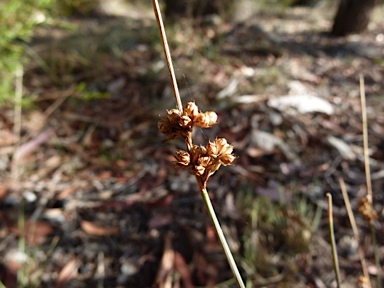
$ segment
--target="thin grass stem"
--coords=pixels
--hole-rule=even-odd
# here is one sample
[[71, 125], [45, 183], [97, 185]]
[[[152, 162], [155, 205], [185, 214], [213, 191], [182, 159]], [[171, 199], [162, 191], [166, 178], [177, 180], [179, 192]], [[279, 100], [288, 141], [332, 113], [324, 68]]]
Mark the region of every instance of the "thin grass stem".
[[163, 45], [164, 52], [170, 76], [175, 99], [176, 100], [177, 108], [181, 111], [183, 111], [183, 108], [180, 95], [176, 78], [173, 66], [171, 55], [163, 22], [160, 9], [158, 2], [158, 0], [152, 0], [153, 7], [157, 22], [160, 32], [160, 37], [162, 41]]
[[220, 225], [215, 212], [209, 196], [208, 192], [202, 183], [201, 183], [197, 177], [197, 182], [198, 182], [202, 197], [207, 209], [215, 230], [217, 234], [225, 254], [230, 267], [235, 277], [237, 283], [240, 288], [245, 288], [245, 285], [243, 281], [240, 273], [238, 269], [235, 261], [230, 249]]
[[364, 155], [365, 173], [366, 179], [367, 193], [369, 197], [369, 200], [372, 204], [372, 190], [370, 172], [369, 158], [368, 143], [367, 121], [366, 105], [365, 96], [364, 77], [360, 73], [360, 91], [362, 120], [363, 140]]
[[[361, 103], [362, 119], [363, 141], [364, 159], [366, 182], [368, 200], [373, 210], [373, 195], [371, 178], [369, 158], [368, 143], [368, 134], [366, 106], [365, 87], [364, 82], [364, 78], [362, 74], [360, 74], [360, 93]], [[374, 254], [376, 268], [377, 268], [379, 272], [381, 268], [376, 238], [376, 230], [374, 226], [373, 219], [368, 222], [370, 223], [372, 242]], [[378, 273], [377, 278], [377, 287], [382, 288], [382, 282], [381, 273]]]
[[330, 237], [332, 252], [334, 270], [337, 283], [337, 287], [339, 288], [341, 287], [340, 272], [339, 264], [338, 260], [337, 249], [334, 231], [333, 218], [333, 214], [332, 197], [330, 193], [326, 194], [328, 205], [328, 225]]
[[382, 288], [382, 283], [381, 270], [380, 259], [378, 249], [376, 233], [376, 230], [373, 223], [371, 223], [370, 227], [372, 240], [372, 244], [374, 252], [375, 265], [377, 269], [378, 273], [377, 274], [377, 286], [378, 288]]
[[[17, 149], [19, 149], [21, 141], [21, 136], [22, 108], [23, 86], [23, 78], [24, 72], [22, 66], [17, 69], [15, 76], [15, 92], [14, 115], [14, 121], [13, 134], [16, 139], [14, 149], [14, 156], [16, 153]], [[17, 181], [20, 175], [19, 161], [13, 157], [13, 162], [11, 174], [14, 181]]]
[[367, 265], [365, 259], [364, 251], [363, 250], [360, 243], [360, 238], [358, 230], [355, 219], [346, 189], [345, 183], [343, 179], [339, 177], [339, 181], [343, 197], [349, 220], [351, 225], [355, 240], [358, 245], [358, 252], [363, 272], [363, 274], [366, 279], [368, 283], [368, 287], [372, 287], [370, 281]]

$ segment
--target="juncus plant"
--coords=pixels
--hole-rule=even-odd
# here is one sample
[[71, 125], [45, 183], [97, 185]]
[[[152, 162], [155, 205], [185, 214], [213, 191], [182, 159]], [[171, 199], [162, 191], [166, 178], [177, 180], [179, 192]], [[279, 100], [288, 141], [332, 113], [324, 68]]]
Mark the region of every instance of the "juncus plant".
[[197, 145], [193, 144], [192, 133], [194, 127], [205, 128], [209, 128], [217, 123], [218, 116], [214, 111], [202, 112], [194, 102], [190, 102], [183, 108], [178, 89], [164, 27], [159, 6], [157, 0], [152, 0], [155, 14], [159, 28], [165, 55], [170, 75], [175, 98], [178, 109], [170, 109], [163, 118], [159, 121], [158, 126], [160, 132], [166, 135], [164, 142], [172, 140], [178, 137], [184, 140], [186, 146], [185, 150], [179, 149], [174, 153], [175, 161], [175, 165], [179, 168], [187, 168], [191, 174], [195, 176], [203, 199], [229, 264], [239, 287], [244, 288], [245, 286], [217, 218], [211, 202], [206, 188], [208, 179], [212, 175], [219, 169], [221, 165], [226, 166], [231, 164], [235, 159], [233, 152], [233, 146], [229, 144], [225, 138], [217, 138], [213, 141], [209, 141], [205, 146]]

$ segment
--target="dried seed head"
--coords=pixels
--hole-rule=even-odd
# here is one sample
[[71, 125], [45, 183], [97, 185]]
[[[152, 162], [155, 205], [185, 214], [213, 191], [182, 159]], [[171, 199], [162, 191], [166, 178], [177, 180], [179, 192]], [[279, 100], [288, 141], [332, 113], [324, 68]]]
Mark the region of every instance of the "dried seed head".
[[182, 115], [180, 118], [179, 122], [180, 126], [185, 127], [191, 127], [192, 125], [192, 119], [187, 115]]
[[190, 154], [191, 160], [190, 162], [192, 166], [190, 173], [197, 176], [203, 176], [206, 171], [207, 167], [209, 167], [211, 159], [211, 157], [207, 155], [207, 150], [205, 147], [201, 146], [193, 145], [191, 149], [190, 150]]
[[227, 154], [231, 154], [233, 151], [233, 146], [229, 144], [225, 138], [218, 138], [215, 140], [218, 152], [218, 154], [222, 155]]
[[213, 161], [209, 166], [207, 169], [209, 172], [208, 171], [208, 176], [210, 176], [214, 174], [220, 167], [221, 166], [221, 162], [219, 161]]
[[197, 126], [201, 128], [208, 128], [217, 123], [217, 121], [218, 117], [216, 113], [212, 111], [208, 111], [210, 112], [199, 113], [194, 119], [194, 125]]
[[236, 157], [234, 155], [230, 154], [225, 154], [220, 157], [221, 164], [223, 164], [225, 166], [229, 165], [234, 161]]
[[203, 176], [205, 171], [205, 167], [204, 167], [200, 165], [196, 165], [191, 171], [191, 174], [198, 176]]
[[164, 118], [166, 119], [161, 119], [158, 123], [158, 128], [160, 132], [164, 134], [168, 134], [172, 132], [171, 129], [171, 127], [170, 122], [168, 118]]
[[367, 196], [364, 196], [360, 201], [359, 203], [358, 212], [363, 216], [365, 220], [370, 221], [372, 221], [378, 218], [377, 212], [373, 209], [372, 204], [371, 200], [370, 202]]
[[370, 285], [369, 280], [365, 277], [361, 275], [360, 275], [357, 282], [358, 282], [358, 287], [361, 288], [366, 288], [370, 287]]
[[198, 115], [199, 113], [198, 106], [193, 102], [189, 102], [184, 109], [184, 112], [192, 119]]
[[218, 138], [214, 141], [207, 144], [206, 147], [202, 146], [193, 145], [192, 140], [192, 129], [194, 125], [201, 128], [208, 128], [217, 123], [217, 115], [214, 111], [200, 112], [197, 105], [193, 102], [189, 102], [185, 107], [183, 111], [176, 109], [168, 110], [166, 117], [159, 121], [158, 126], [159, 130], [167, 136], [164, 141], [169, 141], [179, 136], [184, 139], [187, 147], [187, 151], [181, 150], [177, 150], [175, 154], [175, 163], [177, 167], [183, 168], [188, 167], [191, 174], [198, 176], [201, 183], [206, 183], [209, 177], [218, 170], [221, 165], [230, 165], [236, 157], [232, 154], [233, 150], [233, 146], [227, 143], [226, 138]]
[[169, 119], [170, 123], [175, 124], [179, 124], [181, 115], [179, 114], [181, 114], [179, 110], [177, 109], [172, 109], [168, 111], [167, 112], [167, 118]]
[[209, 165], [211, 158], [212, 157], [206, 156], [201, 156], [200, 158], [199, 156], [198, 163], [198, 164], [204, 167], [207, 167]]
[[198, 159], [201, 157], [206, 155], [207, 153], [207, 151], [205, 147], [196, 145], [193, 145], [190, 151], [191, 158], [191, 162], [194, 163], [198, 163]]
[[186, 151], [178, 149], [175, 154], [174, 156], [177, 162], [176, 163], [176, 164], [181, 166], [182, 168], [183, 166], [185, 167], [189, 165], [190, 163], [190, 154]]
[[209, 141], [206, 148], [207, 150], [208, 155], [209, 155], [213, 157], [217, 157], [218, 153], [216, 142], [216, 141], [213, 142]]
[[187, 115], [183, 115], [178, 109], [172, 109], [167, 112], [167, 116], [162, 119], [158, 122], [158, 127], [159, 131], [167, 136], [163, 141], [166, 142], [174, 139], [179, 136], [183, 138], [189, 138], [192, 131], [192, 121]]
[[170, 120], [167, 118], [163, 118], [165, 119], [161, 119], [158, 123], [158, 128], [160, 132], [167, 135], [166, 139], [162, 140], [165, 142], [175, 139], [178, 136], [179, 132], [177, 128], [175, 130], [175, 126], [171, 124]]
[[207, 148], [208, 154], [218, 160], [221, 164], [226, 165], [224, 166], [229, 165], [234, 161], [235, 157], [232, 153], [233, 151], [233, 146], [227, 143], [227, 140], [224, 138], [218, 138], [213, 142], [209, 142], [207, 146]]

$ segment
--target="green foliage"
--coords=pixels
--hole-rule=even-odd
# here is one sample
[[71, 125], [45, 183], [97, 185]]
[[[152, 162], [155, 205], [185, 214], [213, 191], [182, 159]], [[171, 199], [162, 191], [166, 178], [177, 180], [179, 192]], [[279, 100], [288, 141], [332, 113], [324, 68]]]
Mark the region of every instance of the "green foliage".
[[46, 21], [46, 13], [53, 2], [50, 0], [8, 0], [0, 3], [0, 90], [0, 104], [9, 101], [13, 98], [14, 90], [14, 80], [16, 71], [22, 67], [26, 62], [26, 57], [24, 57], [24, 51], [23, 47], [30, 39], [35, 28]]
[[90, 14], [94, 11], [98, 4], [98, 1], [90, 0], [61, 0], [60, 2], [59, 0], [57, 7], [54, 7], [58, 10], [57, 12], [62, 15], [71, 15], [76, 14], [85, 16]]
[[109, 93], [96, 91], [91, 91], [87, 89], [86, 83], [82, 82], [80, 82], [80, 83], [76, 85], [75, 90], [76, 93], [80, 99], [84, 101], [88, 101], [98, 99], [105, 99], [110, 97]]
[[[320, 211], [314, 211], [312, 206], [308, 204], [306, 200], [300, 199], [295, 199], [286, 204], [282, 198], [280, 202], [275, 202], [268, 198], [264, 197], [256, 197], [249, 187], [243, 190], [238, 196], [238, 202], [247, 220], [243, 238], [244, 250], [244, 257], [243, 262], [244, 266], [248, 268], [250, 276], [260, 275], [264, 277], [270, 277], [279, 274], [279, 269], [283, 267], [294, 274], [297, 273], [297, 266], [295, 263], [296, 255], [306, 253], [309, 248], [312, 233], [316, 228]], [[276, 265], [276, 258], [279, 258], [279, 265]]]

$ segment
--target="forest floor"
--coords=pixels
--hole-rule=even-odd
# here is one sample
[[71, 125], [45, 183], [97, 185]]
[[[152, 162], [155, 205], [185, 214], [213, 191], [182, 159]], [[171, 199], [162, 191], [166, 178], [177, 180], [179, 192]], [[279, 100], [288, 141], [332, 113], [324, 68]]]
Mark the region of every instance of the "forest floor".
[[[237, 287], [212, 227], [193, 176], [173, 166], [173, 150], [184, 147], [181, 141], [162, 142], [163, 137], [156, 128], [160, 117], [175, 106], [157, 27], [151, 12], [138, 15], [68, 18], [66, 28], [39, 29], [27, 52], [33, 62], [25, 68], [22, 80], [26, 104], [21, 111], [5, 105], [0, 114], [0, 281], [8, 287]], [[209, 17], [198, 23], [185, 19], [166, 26], [183, 103], [194, 100], [203, 111], [214, 110], [219, 116], [219, 124], [211, 129], [195, 131], [195, 140], [202, 144], [216, 137], [225, 137], [235, 148], [236, 160], [234, 165], [220, 169], [208, 182], [208, 191], [242, 274], [250, 287], [336, 287], [329, 242], [326, 193], [331, 193], [334, 205], [334, 223], [343, 287], [357, 287], [357, 281], [362, 272], [357, 248], [340, 189], [339, 179], [344, 179], [360, 233], [361, 241], [373, 287], [377, 287], [377, 276], [384, 277], [383, 270], [375, 268], [374, 254], [384, 266], [384, 147], [384, 24], [383, 17], [375, 17], [366, 33], [338, 39], [327, 35], [335, 7], [322, 5], [314, 8], [292, 8], [277, 12], [262, 12], [241, 24], [227, 23], [216, 17]], [[378, 248], [375, 252], [369, 223], [357, 214], [359, 202], [367, 192], [364, 165], [359, 75], [364, 75], [369, 139], [369, 150], [374, 206], [379, 218], [374, 222]]]

